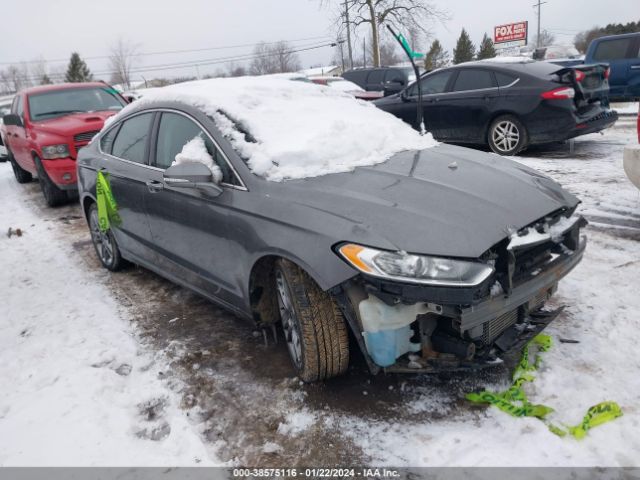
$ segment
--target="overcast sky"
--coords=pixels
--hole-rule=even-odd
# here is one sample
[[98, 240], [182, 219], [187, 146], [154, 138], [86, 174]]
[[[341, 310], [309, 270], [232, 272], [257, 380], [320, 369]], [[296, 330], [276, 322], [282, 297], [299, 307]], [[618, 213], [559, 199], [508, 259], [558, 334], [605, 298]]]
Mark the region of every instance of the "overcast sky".
[[[333, 35], [333, 13], [331, 8], [321, 8], [319, 0], [185, 0], [169, 2], [154, 0], [120, 0], [98, 1], [74, 0], [22, 0], [2, 3], [2, 34], [0, 41], [0, 69], [8, 62], [28, 61], [43, 57], [50, 69], [63, 68], [71, 51], [78, 51], [83, 57], [106, 56], [112, 44], [120, 37], [137, 44], [141, 53], [254, 44], [260, 41], [290, 40], [299, 48], [313, 47], [328, 42]], [[450, 20], [443, 24], [437, 23], [431, 26], [433, 33], [450, 51], [462, 27], [468, 30], [474, 43], [478, 44], [484, 32], [491, 34], [493, 25], [529, 19], [532, 33], [536, 28], [534, 0], [434, 0], [435, 4], [449, 12]], [[542, 9], [542, 25], [555, 33], [558, 43], [570, 43], [575, 33], [595, 25], [640, 20], [639, 0], [549, 0]], [[231, 57], [250, 53], [251, 46], [186, 53], [175, 53], [140, 57], [136, 65], [144, 67]], [[146, 77], [206, 74], [227, 66], [227, 61], [219, 64], [200, 67], [198, 73], [194, 67], [141, 73]], [[299, 54], [304, 67], [330, 63], [335, 54], [332, 48], [324, 47]], [[89, 58], [86, 62], [96, 74], [108, 70], [106, 60]]]

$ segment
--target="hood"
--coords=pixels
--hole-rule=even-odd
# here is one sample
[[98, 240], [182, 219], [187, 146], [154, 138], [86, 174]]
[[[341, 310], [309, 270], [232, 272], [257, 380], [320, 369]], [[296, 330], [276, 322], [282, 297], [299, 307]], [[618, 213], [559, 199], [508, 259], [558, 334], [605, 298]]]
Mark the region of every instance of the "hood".
[[97, 131], [101, 130], [106, 119], [117, 113], [116, 111], [101, 111], [99, 112], [87, 112], [71, 114], [58, 117], [43, 121], [33, 123], [34, 127], [41, 132], [63, 136], [72, 136], [79, 133], [93, 130]]
[[[348, 231], [328, 232], [341, 240], [360, 243], [379, 248], [451, 257], [476, 258], [512, 233], [557, 210], [574, 208], [580, 201], [550, 179], [515, 161], [496, 155], [448, 145], [440, 145], [426, 150], [399, 153], [384, 163], [375, 166], [358, 168], [350, 173], [328, 175], [300, 181], [284, 182], [297, 190], [294, 201], [300, 207], [347, 220], [351, 226]], [[325, 222], [326, 228], [333, 222]]]

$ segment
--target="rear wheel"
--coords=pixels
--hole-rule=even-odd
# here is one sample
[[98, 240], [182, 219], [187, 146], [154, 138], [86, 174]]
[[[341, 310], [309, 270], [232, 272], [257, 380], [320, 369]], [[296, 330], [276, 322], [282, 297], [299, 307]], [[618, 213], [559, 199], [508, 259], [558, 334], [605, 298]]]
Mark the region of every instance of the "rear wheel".
[[328, 293], [323, 291], [309, 275], [292, 262], [282, 259], [276, 262], [275, 277], [277, 298], [283, 330], [292, 362], [300, 378], [307, 383], [337, 376], [345, 372], [349, 361], [349, 347], [347, 330], [344, 319], [336, 303]]
[[517, 154], [528, 146], [528, 138], [526, 130], [518, 118], [512, 115], [503, 115], [495, 119], [490, 125], [488, 135], [488, 142], [492, 151], [498, 154], [508, 156]]
[[33, 179], [31, 173], [21, 168], [15, 159], [12, 153], [7, 149], [7, 153], [17, 182], [21, 184], [30, 183]]
[[104, 232], [100, 230], [97, 206], [94, 202], [89, 208], [89, 225], [92, 241], [97, 255], [103, 266], [111, 271], [115, 271], [119, 270], [124, 266], [125, 262], [122, 258], [114, 236], [110, 229]]
[[39, 181], [43, 194], [47, 203], [51, 207], [55, 207], [63, 204], [67, 202], [69, 198], [66, 192], [58, 188], [49, 177], [39, 158], [34, 158]]

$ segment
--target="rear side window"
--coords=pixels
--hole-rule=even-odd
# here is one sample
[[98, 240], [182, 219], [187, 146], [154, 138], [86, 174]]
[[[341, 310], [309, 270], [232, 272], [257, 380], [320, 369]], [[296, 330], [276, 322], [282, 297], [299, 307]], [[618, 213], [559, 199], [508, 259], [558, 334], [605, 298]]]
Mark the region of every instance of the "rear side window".
[[631, 49], [632, 38], [622, 38], [618, 39], [604, 40], [598, 43], [595, 50], [593, 58], [598, 61], [605, 60], [616, 60], [628, 58], [635, 58], [637, 52], [632, 52]]
[[[421, 86], [423, 95], [436, 94], [445, 92], [446, 87], [452, 74], [452, 70], [448, 70], [428, 75], [421, 80]], [[417, 95], [418, 93], [417, 83], [411, 89], [410, 95]]]
[[493, 75], [490, 71], [473, 69], [461, 69], [459, 72], [452, 91], [466, 91], [483, 89], [492, 88], [497, 86], [493, 77]]
[[369, 84], [382, 84], [384, 79], [385, 71], [383, 70], [375, 70], [371, 71], [367, 80], [368, 85]]
[[498, 85], [498, 86], [503, 87], [510, 85], [517, 80], [517, 77], [515, 76], [500, 72], [494, 72]]
[[172, 113], [163, 113], [161, 119], [158, 133], [155, 164], [156, 167], [164, 169], [170, 167], [175, 160], [177, 155], [183, 150], [184, 146], [195, 138], [200, 137], [204, 142], [207, 152], [213, 161], [221, 170], [223, 175], [222, 182], [233, 185], [237, 185], [238, 183], [230, 167], [216, 146], [211, 140], [209, 136], [193, 121], [183, 115]]
[[112, 155], [132, 162], [144, 164], [146, 151], [147, 140], [149, 136], [150, 126], [153, 115], [152, 113], [144, 113], [136, 116], [124, 122], [121, 127], [113, 143], [112, 151]]
[[359, 85], [359, 86], [364, 87], [366, 83], [366, 79], [368, 71], [354, 70], [345, 73], [342, 77], [353, 82]]
[[403, 85], [407, 84], [406, 83], [406, 78], [403, 72], [399, 70], [393, 69], [391, 69], [386, 72], [385, 78], [385, 82], [389, 82], [400, 83]]

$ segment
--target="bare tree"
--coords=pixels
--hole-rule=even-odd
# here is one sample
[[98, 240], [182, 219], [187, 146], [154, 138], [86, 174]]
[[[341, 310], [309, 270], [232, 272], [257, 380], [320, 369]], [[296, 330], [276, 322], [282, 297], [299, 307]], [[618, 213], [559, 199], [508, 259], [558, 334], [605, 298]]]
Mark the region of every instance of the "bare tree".
[[300, 69], [300, 62], [298, 56], [287, 42], [281, 41], [274, 44], [268, 44], [263, 42], [255, 46], [253, 53], [254, 58], [251, 62], [250, 69], [251, 74], [255, 75], [259, 75], [290, 72], [295, 71]]
[[13, 93], [19, 91], [32, 85], [29, 72], [29, 69], [26, 63], [23, 63], [18, 65], [10, 65], [0, 72], [0, 83], [2, 86], [2, 90], [6, 93]]
[[238, 65], [233, 62], [231, 62], [227, 64], [226, 68], [227, 72], [227, 76], [232, 77], [240, 77], [245, 76], [247, 75], [247, 71], [246, 67], [242, 65]]
[[[392, 23], [401, 26], [415, 43], [420, 35], [429, 36], [428, 26], [430, 21], [448, 19], [448, 14], [436, 7], [434, 3], [429, 0], [346, 0], [348, 9], [351, 13], [351, 24], [357, 27], [361, 25], [369, 25], [371, 32], [371, 43], [372, 57], [374, 66], [380, 66], [381, 62], [380, 54], [381, 36], [381, 28], [388, 23]], [[345, 27], [338, 22], [339, 28]], [[329, 0], [320, 0], [327, 4]], [[344, 9], [344, 2], [339, 7]]]
[[111, 48], [111, 54], [109, 58], [110, 68], [112, 71], [111, 82], [115, 84], [120, 84], [129, 89], [131, 88], [131, 70], [138, 52], [138, 46], [120, 37], [117, 41]]
[[396, 47], [395, 41], [387, 41], [381, 40], [379, 49], [380, 59], [380, 64], [384, 66], [392, 66], [402, 61], [402, 57], [400, 56]]
[[533, 45], [537, 45], [539, 47], [545, 47], [551, 45], [555, 42], [555, 36], [546, 30], [542, 30], [540, 33], [540, 37], [538, 40], [537, 36], [534, 38]]

